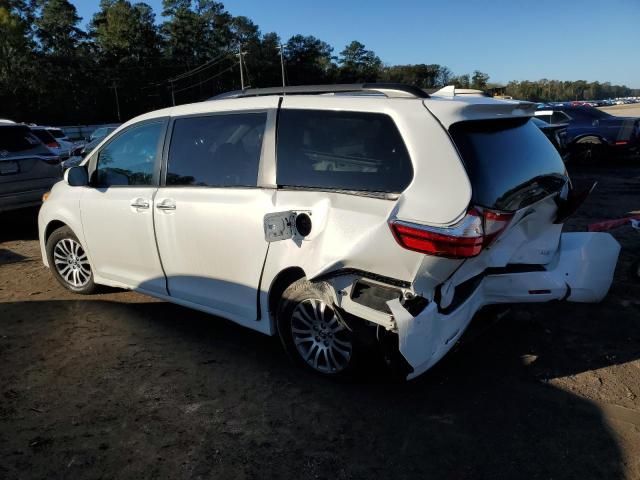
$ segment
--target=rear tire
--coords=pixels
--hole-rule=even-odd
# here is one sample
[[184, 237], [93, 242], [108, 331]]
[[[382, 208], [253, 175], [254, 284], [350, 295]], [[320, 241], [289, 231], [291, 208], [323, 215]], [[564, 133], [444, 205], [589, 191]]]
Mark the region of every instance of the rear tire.
[[354, 331], [345, 321], [334, 304], [329, 286], [324, 283], [312, 283], [303, 278], [290, 285], [283, 294], [279, 302], [276, 319], [280, 340], [289, 357], [297, 364], [308, 370], [326, 377], [337, 378], [351, 377], [355, 372], [362, 348]]
[[57, 229], [51, 234], [46, 243], [46, 252], [50, 268], [57, 281], [65, 288], [75, 293], [82, 294], [90, 294], [94, 292], [96, 288], [93, 277], [93, 272], [87, 256], [86, 252], [77, 237], [68, 226], [64, 226]]

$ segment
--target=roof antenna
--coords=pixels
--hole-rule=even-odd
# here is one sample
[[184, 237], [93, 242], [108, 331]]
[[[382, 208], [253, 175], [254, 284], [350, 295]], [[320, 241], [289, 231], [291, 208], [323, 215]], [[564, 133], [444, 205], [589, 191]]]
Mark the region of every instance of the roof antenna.
[[283, 56], [284, 46], [280, 43], [278, 47], [280, 57], [281, 69], [283, 96], [285, 96], [286, 95], [285, 90], [285, 85], [286, 87], [285, 80], [285, 75], [284, 60]]

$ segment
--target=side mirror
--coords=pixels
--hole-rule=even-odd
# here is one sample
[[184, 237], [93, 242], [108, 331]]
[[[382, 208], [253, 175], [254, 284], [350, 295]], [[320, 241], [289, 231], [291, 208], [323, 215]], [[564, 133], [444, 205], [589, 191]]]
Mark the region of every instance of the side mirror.
[[67, 183], [71, 186], [87, 186], [89, 182], [88, 177], [87, 169], [83, 166], [73, 166], [66, 170], [64, 174], [64, 178]]

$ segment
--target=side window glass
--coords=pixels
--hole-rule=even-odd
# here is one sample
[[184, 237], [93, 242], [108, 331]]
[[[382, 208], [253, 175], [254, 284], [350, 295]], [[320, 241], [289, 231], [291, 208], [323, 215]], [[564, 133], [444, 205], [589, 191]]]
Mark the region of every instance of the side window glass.
[[98, 154], [95, 177], [95, 184], [99, 187], [122, 186], [141, 186], [152, 185], [159, 140], [162, 132], [162, 122], [156, 122], [130, 128], [105, 146]]
[[184, 118], [175, 120], [169, 153], [166, 182], [167, 186], [245, 187], [256, 187], [257, 181], [258, 169], [267, 116], [267, 113], [234, 113]]
[[378, 113], [285, 109], [280, 111], [278, 123], [277, 166], [277, 184], [283, 186], [297, 186], [326, 189], [400, 193], [409, 185], [413, 176], [413, 168], [407, 149], [393, 120], [387, 115]]
[[553, 112], [551, 119], [551, 123], [555, 124], [562, 123], [568, 123], [571, 119], [564, 112], [556, 111], [557, 112]]
[[535, 117], [548, 123], [551, 123], [551, 115], [547, 114], [543, 115], [535, 115]]

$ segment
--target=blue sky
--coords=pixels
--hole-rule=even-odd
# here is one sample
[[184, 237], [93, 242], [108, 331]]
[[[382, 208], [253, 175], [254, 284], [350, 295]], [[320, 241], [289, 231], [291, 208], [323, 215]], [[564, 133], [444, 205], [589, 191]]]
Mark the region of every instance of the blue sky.
[[[494, 0], [490, 1], [460, 0], [455, 2], [427, 0], [397, 0], [393, 2], [378, 0], [325, 0], [321, 2], [297, 0], [244, 0], [223, 2], [230, 13], [250, 17], [264, 33], [274, 31], [284, 40], [297, 33], [316, 36], [334, 46], [337, 55], [350, 40], [358, 40], [375, 51], [386, 64], [423, 63], [436, 63], [447, 65], [455, 74], [470, 73], [475, 69], [487, 72], [493, 81], [550, 79], [604, 81], [640, 88], [640, 0]], [[86, 24], [98, 8], [99, 0], [72, 0]], [[160, 22], [161, 0], [146, 0], [156, 11]]]

